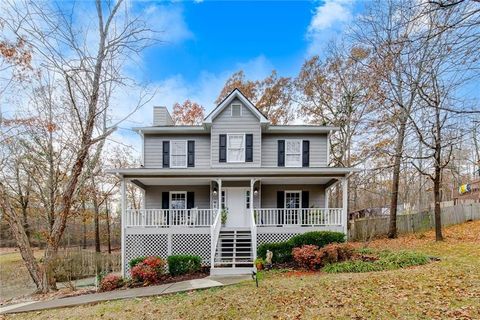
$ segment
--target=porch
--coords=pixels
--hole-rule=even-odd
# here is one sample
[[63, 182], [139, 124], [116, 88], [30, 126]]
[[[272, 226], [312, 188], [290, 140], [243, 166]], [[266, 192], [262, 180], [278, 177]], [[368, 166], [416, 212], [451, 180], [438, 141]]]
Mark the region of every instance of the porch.
[[[336, 231], [346, 233], [346, 184], [343, 183], [343, 193], [342, 208], [329, 208], [329, 190], [338, 183], [347, 181], [344, 174], [340, 176], [306, 177], [202, 177], [178, 178], [142, 176], [122, 179], [122, 209], [123, 273], [127, 273], [129, 259], [142, 255], [158, 255], [164, 257], [173, 254], [196, 254], [202, 257], [204, 265], [210, 265], [212, 274], [250, 273], [258, 246], [263, 243], [284, 241], [296, 235], [311, 231]], [[141, 189], [142, 197], [140, 207], [132, 208], [125, 196], [128, 183]]]

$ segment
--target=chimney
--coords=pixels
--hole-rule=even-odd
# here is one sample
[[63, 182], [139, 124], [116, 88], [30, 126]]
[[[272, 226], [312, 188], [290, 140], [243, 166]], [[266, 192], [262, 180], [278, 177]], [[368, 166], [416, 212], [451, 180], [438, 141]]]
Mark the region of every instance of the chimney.
[[172, 118], [168, 110], [165, 106], [154, 106], [153, 109], [153, 126], [170, 126], [174, 125]]

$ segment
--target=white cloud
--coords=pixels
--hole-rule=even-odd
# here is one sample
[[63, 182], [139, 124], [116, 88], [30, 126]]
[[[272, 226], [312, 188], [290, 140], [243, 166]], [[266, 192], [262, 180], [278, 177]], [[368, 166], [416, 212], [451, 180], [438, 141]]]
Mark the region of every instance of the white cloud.
[[175, 44], [193, 38], [193, 34], [189, 29], [187, 24], [184, 19], [183, 11], [183, 7], [178, 5], [154, 5], [156, 4], [148, 6], [144, 11], [143, 19], [147, 21], [149, 26], [155, 30], [160, 32], [159, 38], [163, 41]]
[[321, 3], [316, 9], [308, 27], [306, 36], [310, 43], [307, 52], [308, 55], [318, 54], [323, 49], [325, 44], [339, 34], [343, 29], [346, 23], [352, 20], [353, 14], [352, 12], [353, 8], [354, 0], [327, 0]]

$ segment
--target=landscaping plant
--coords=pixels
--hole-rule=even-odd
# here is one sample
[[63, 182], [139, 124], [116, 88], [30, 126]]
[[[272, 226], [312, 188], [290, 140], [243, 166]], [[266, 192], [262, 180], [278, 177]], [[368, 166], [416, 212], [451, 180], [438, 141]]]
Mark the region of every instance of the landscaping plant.
[[104, 277], [103, 278], [100, 283], [100, 291], [111, 291], [121, 287], [124, 283], [123, 279], [120, 275], [114, 274], [109, 274]]
[[201, 257], [197, 255], [172, 255], [167, 257], [167, 260], [169, 273], [173, 276], [181, 275], [185, 274], [194, 273], [200, 271], [201, 267]]
[[340, 243], [345, 242], [345, 234], [339, 232], [325, 231], [314, 231], [301, 234], [293, 237], [287, 241], [274, 243], [266, 243], [259, 246], [257, 250], [258, 255], [264, 259], [265, 259], [267, 250], [273, 251], [273, 256], [272, 263], [284, 263], [293, 261], [292, 250], [297, 247], [301, 247], [305, 245], [314, 245], [320, 248], [332, 243]]
[[131, 268], [131, 276], [135, 281], [142, 282], [145, 284], [158, 282], [161, 275], [164, 273], [165, 261], [159, 257], [151, 256], [146, 258], [141, 262], [137, 263], [134, 267]]
[[354, 256], [355, 252], [352, 246], [348, 244], [330, 244], [322, 248], [314, 245], [305, 245], [299, 248], [294, 248], [292, 251], [293, 258], [296, 264], [301, 267], [312, 270], [318, 269], [327, 264], [343, 261], [350, 259]]

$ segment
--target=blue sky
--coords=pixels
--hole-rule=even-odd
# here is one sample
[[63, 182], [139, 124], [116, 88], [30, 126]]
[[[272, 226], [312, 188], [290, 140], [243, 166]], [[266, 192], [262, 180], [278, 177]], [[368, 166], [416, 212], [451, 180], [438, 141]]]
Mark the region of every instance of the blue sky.
[[322, 55], [324, 49], [329, 40], [339, 36], [356, 14], [360, 13], [363, 6], [362, 2], [350, 0], [256, 2], [250, 1], [206, 1], [192, 2], [135, 2], [134, 7], [135, 11], [143, 12], [145, 18], [154, 29], [162, 31], [158, 36], [164, 42], [145, 51], [135, 69], [135, 78], [140, 81], [145, 81], [158, 91], [153, 100], [142, 108], [124, 127], [151, 124], [151, 111], [153, 105], [165, 105], [170, 109], [175, 102], [181, 102], [188, 98], [203, 105], [207, 112], [213, 108], [215, 100], [228, 77], [233, 73], [241, 69], [245, 72], [247, 78], [253, 80], [265, 78], [275, 68], [281, 76], [296, 76], [305, 59], [315, 54]]

